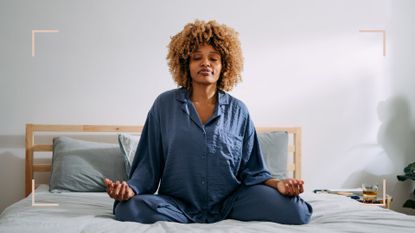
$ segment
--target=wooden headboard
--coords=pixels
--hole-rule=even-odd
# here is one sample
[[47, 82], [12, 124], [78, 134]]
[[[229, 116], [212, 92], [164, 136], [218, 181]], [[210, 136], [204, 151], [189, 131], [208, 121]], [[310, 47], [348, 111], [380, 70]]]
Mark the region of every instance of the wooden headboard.
[[[25, 196], [27, 196], [31, 193], [32, 187], [32, 181], [35, 172], [51, 172], [51, 164], [34, 164], [34, 156], [35, 152], [47, 152], [51, 153], [53, 150], [52, 140], [46, 144], [37, 144], [35, 139], [43, 134], [47, 134], [55, 136], [63, 135], [69, 133], [75, 133], [78, 135], [85, 133], [140, 133], [144, 126], [118, 125], [60, 125], [38, 124], [26, 124], [25, 149], [26, 156], [25, 157]], [[287, 131], [289, 135], [289, 148], [288, 146], [289, 155], [292, 155], [291, 160], [289, 157], [288, 170], [294, 178], [301, 178], [301, 128], [297, 127], [257, 127], [257, 132]]]

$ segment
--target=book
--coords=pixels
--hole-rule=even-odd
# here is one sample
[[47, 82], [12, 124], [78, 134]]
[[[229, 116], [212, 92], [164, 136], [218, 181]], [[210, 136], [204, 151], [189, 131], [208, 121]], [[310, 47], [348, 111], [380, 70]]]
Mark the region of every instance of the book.
[[325, 193], [341, 195], [348, 196], [361, 196], [363, 192], [362, 188], [340, 188], [336, 189], [316, 189], [312, 192], [317, 193]]

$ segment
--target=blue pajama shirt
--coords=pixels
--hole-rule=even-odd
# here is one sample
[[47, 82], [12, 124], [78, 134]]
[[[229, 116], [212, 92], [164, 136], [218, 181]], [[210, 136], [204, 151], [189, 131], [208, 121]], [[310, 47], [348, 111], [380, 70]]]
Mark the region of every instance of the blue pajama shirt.
[[218, 91], [217, 105], [213, 115], [206, 123], [202, 124], [192, 103], [187, 90], [180, 88], [162, 93], [155, 101], [149, 112], [140, 140], [136, 155], [131, 168], [130, 178], [127, 182], [137, 195], [154, 194], [158, 187], [158, 194], [150, 198], [162, 197], [174, 204], [172, 210], [177, 207], [187, 218], [194, 222], [213, 222], [221, 220], [231, 211], [235, 198], [230, 198], [241, 186], [250, 186], [262, 183], [271, 177], [265, 166], [261, 153], [255, 129], [246, 107], [241, 101], [222, 91]]

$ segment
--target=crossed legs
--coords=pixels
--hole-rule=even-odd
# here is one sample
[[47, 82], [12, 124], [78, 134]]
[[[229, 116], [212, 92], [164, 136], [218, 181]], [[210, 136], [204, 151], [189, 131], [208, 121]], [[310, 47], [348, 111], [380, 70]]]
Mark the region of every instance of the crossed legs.
[[[287, 224], [304, 224], [309, 222], [312, 212], [312, 207], [298, 196], [294, 197], [290, 197], [284, 196], [274, 189], [265, 185], [244, 186], [235, 194], [237, 196], [229, 213], [224, 219], [233, 219], [243, 221], [266, 221]], [[182, 211], [176, 206], [173, 200], [169, 197], [161, 195], [137, 195], [128, 201], [119, 203], [115, 209], [116, 219], [122, 221], [133, 221], [143, 223], [153, 223], [159, 221], [170, 221], [184, 223], [194, 222], [186, 217]]]

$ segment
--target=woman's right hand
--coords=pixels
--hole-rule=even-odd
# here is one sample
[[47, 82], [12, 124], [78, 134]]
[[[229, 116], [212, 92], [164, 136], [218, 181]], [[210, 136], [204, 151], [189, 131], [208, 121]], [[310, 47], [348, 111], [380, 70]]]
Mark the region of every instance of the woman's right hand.
[[104, 183], [107, 187], [106, 191], [110, 197], [116, 200], [121, 201], [126, 201], [132, 198], [135, 194], [134, 192], [125, 181], [120, 182], [118, 181], [114, 182], [108, 178], [104, 178]]
[[289, 196], [297, 196], [302, 193], [304, 192], [304, 181], [299, 179], [291, 179], [293, 178], [280, 180], [278, 179], [272, 178], [267, 180], [266, 180], [264, 184], [268, 186], [272, 187], [282, 194], [282, 195]]

